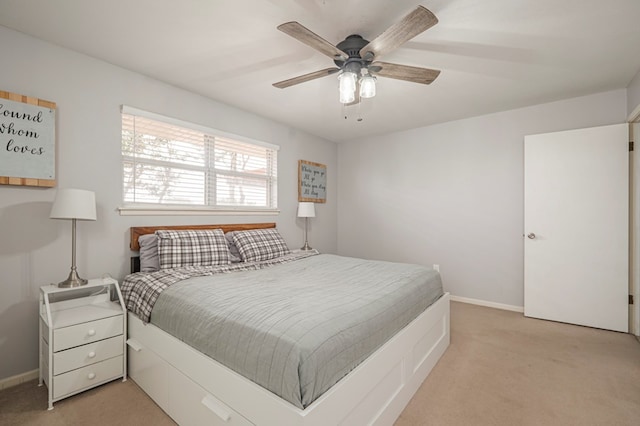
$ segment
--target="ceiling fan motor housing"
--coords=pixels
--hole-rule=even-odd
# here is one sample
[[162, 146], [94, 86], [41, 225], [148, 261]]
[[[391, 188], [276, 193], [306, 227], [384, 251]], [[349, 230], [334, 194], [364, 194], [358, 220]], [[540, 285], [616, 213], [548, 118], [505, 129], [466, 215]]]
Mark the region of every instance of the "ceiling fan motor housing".
[[349, 58], [345, 60], [339, 59], [335, 59], [334, 62], [338, 67], [342, 68], [346, 63], [357, 62], [363, 67], [365, 67], [371, 63], [372, 58], [368, 60], [361, 58], [359, 51], [370, 42], [361, 36], [356, 34], [347, 36], [345, 40], [336, 45], [336, 47], [347, 54]]

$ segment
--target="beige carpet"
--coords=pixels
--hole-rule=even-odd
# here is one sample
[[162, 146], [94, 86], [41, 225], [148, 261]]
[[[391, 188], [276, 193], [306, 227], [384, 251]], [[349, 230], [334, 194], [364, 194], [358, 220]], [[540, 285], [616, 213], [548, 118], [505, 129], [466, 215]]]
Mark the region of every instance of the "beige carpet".
[[[399, 418], [395, 426], [436, 425], [640, 425], [640, 343], [630, 335], [526, 318], [520, 314], [453, 302], [452, 307], [452, 341], [450, 347]], [[46, 389], [29, 382], [0, 392], [0, 425], [171, 425], [175, 424], [129, 379], [126, 383], [117, 381], [56, 403], [53, 411], [46, 411]]]
[[517, 313], [452, 302], [451, 321], [451, 345], [397, 421], [396, 426], [425, 425], [640, 425], [640, 343], [631, 335], [528, 318]]

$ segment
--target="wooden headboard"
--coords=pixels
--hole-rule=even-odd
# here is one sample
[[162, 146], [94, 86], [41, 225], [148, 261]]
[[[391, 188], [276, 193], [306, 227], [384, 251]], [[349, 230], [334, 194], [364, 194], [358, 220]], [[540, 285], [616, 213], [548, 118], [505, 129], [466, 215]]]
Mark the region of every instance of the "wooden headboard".
[[225, 232], [256, 229], [275, 228], [277, 224], [273, 223], [251, 223], [247, 224], [233, 224], [211, 225], [185, 225], [163, 226], [156, 226], [134, 227], [130, 227], [130, 248], [134, 251], [139, 251], [140, 248], [138, 240], [141, 235], [152, 234], [157, 230], [196, 230], [217, 229], [221, 229]]

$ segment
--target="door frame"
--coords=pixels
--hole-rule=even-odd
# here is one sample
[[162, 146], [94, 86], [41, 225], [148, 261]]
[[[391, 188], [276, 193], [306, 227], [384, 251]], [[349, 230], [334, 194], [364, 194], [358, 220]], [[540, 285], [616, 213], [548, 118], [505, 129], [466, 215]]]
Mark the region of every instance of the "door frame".
[[[633, 296], [634, 304], [629, 306], [629, 332], [640, 337], [640, 158], [637, 157], [635, 146], [634, 151], [630, 151], [629, 159], [630, 163], [630, 200], [629, 204], [630, 208], [629, 221], [630, 236], [629, 265], [629, 294]], [[640, 105], [628, 116], [630, 141], [635, 141], [640, 135]]]

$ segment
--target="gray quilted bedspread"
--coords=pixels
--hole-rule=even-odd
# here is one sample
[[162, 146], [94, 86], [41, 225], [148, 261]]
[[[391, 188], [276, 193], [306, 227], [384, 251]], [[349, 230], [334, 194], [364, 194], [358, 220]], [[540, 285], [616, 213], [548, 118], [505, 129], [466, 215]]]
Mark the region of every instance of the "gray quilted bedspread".
[[214, 359], [300, 408], [306, 407], [365, 359], [397, 332], [407, 325], [444, 293], [438, 272], [422, 266], [357, 259], [323, 254], [264, 269], [190, 278], [172, 285], [160, 294], [151, 314], [152, 323]]

